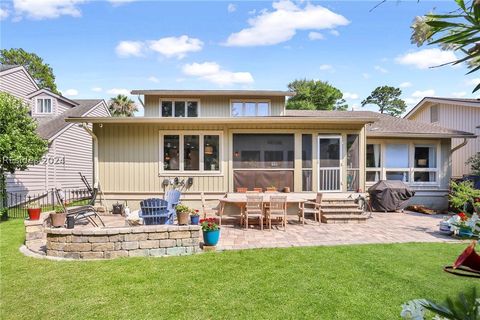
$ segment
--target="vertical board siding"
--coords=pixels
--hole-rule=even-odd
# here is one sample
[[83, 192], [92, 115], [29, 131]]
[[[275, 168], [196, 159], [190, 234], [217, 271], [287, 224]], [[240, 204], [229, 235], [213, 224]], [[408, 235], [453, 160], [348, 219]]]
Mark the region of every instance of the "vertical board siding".
[[[448, 128], [478, 134], [479, 130], [476, 128], [480, 123], [480, 107], [473, 107], [442, 103], [437, 103], [439, 115], [439, 120], [438, 125]], [[480, 151], [480, 138], [469, 139], [467, 145], [456, 151], [452, 155], [452, 177], [458, 177], [471, 172], [470, 165], [465, 164], [468, 158]], [[430, 123], [430, 109], [433, 104], [429, 103], [410, 118], [422, 122]], [[462, 143], [463, 139], [454, 138], [452, 141], [452, 148]]]
[[[243, 99], [238, 97], [220, 96], [206, 96], [198, 98], [199, 97], [180, 97], [176, 96], [174, 97], [150, 95], [145, 95], [145, 117], [159, 117], [160, 115], [159, 102], [161, 98], [190, 99], [200, 99], [200, 117], [230, 117], [230, 100], [239, 99]], [[273, 96], [274, 97], [246, 97], [245, 100], [252, 99], [261, 99], [270, 100], [271, 104], [271, 115], [276, 116], [283, 115], [285, 103], [285, 98]]]

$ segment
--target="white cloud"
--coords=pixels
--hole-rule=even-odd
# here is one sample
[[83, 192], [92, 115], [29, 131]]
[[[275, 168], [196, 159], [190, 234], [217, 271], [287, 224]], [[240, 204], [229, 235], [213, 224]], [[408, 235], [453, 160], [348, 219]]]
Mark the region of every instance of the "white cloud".
[[413, 106], [417, 104], [421, 99], [422, 98], [405, 98], [403, 99], [408, 106]]
[[235, 4], [231, 3], [229, 5], [228, 3], [227, 10], [230, 13], [235, 12], [237, 8]]
[[362, 77], [365, 79], [370, 79], [371, 77], [372, 76], [368, 73], [362, 73]]
[[452, 92], [452, 94], [451, 95], [456, 98], [460, 98], [465, 97], [467, 93], [464, 91], [460, 91], [462, 92]]
[[354, 93], [347, 92], [343, 93], [343, 99], [348, 99], [355, 100], [359, 98], [358, 94]]
[[65, 96], [77, 96], [79, 94], [78, 90], [74, 89], [68, 89], [64, 91], [62, 91], [62, 94]]
[[476, 85], [480, 84], [480, 78], [474, 78], [472, 79], [466, 80], [465, 83], [467, 86], [478, 86]]
[[122, 88], [113, 88], [108, 90], [107, 89], [107, 93], [113, 95], [130, 95], [130, 90]]
[[94, 87], [90, 89], [93, 91], [96, 92], [101, 92], [104, 90], [100, 87]]
[[425, 69], [443, 64], [457, 60], [456, 55], [451, 51], [447, 51], [436, 48], [431, 49], [426, 49], [414, 52], [407, 53], [396, 58], [395, 61], [400, 64], [407, 65], [411, 65], [417, 68], [421, 69]]
[[328, 64], [323, 64], [321, 65], [320, 65], [319, 69], [323, 71], [333, 70], [333, 66]]
[[7, 17], [8, 19], [9, 13], [9, 11], [8, 10], [4, 8], [0, 8], [0, 21], [5, 20]]
[[428, 90], [420, 91], [422, 90], [418, 90], [414, 92], [413, 92], [411, 96], [414, 98], [423, 98], [429, 96], [427, 97], [435, 96], [435, 90], [433, 89], [426, 89]]
[[116, 6], [122, 5], [123, 4], [138, 1], [136, 0], [106, 0], [109, 2], [113, 5]]
[[374, 65], [374, 69], [379, 72], [382, 73], [388, 73], [388, 70], [380, 66], [376, 65], [375, 67]]
[[143, 52], [145, 47], [143, 43], [139, 41], [122, 41], [116, 46], [115, 50], [118, 56], [123, 57], [135, 56], [138, 57], [143, 56]]
[[81, 12], [77, 5], [86, 2], [86, 0], [17, 0], [13, 0], [13, 6], [17, 15], [22, 16], [24, 15], [30, 18], [39, 20], [42, 19], [57, 18], [64, 15], [75, 17], [81, 17]]
[[232, 72], [221, 68], [220, 65], [215, 62], [206, 62], [202, 63], [197, 63], [187, 64], [183, 65], [182, 70], [185, 75], [197, 77], [204, 80], [214, 83], [221, 86], [227, 85], [238, 84], [249, 84], [254, 82], [252, 75], [248, 72]]
[[407, 88], [412, 86], [412, 83], [407, 81], [408, 82], [403, 82], [399, 84], [399, 87], [402, 88]]
[[321, 34], [321, 33], [312, 31], [313, 32], [309, 32], [308, 37], [311, 40], [322, 40], [326, 38]]
[[334, 29], [332, 29], [331, 31], [330, 29], [330, 34], [331, 34], [335, 36], [339, 36], [340, 35], [339, 31], [338, 31]]
[[195, 38], [191, 38], [187, 35], [183, 35], [179, 37], [169, 37], [163, 38], [156, 40], [148, 41], [149, 50], [150, 49], [163, 55], [169, 58], [171, 57], [175, 57], [179, 59], [185, 57], [187, 53], [192, 52], [196, 52], [202, 50], [203, 44], [201, 40]]
[[153, 76], [151, 76], [147, 79], [150, 81], [155, 83], [159, 83], [160, 81], [157, 77]]
[[289, 0], [281, 0], [272, 4], [274, 11], [263, 10], [256, 16], [248, 20], [249, 27], [245, 28], [238, 32], [230, 34], [225, 44], [228, 46], [261, 46], [278, 44], [289, 40], [295, 35], [298, 30], [315, 30], [330, 29], [349, 24], [349, 21], [344, 17], [329, 10], [319, 5], [315, 5], [308, 3], [302, 7], [298, 6]]

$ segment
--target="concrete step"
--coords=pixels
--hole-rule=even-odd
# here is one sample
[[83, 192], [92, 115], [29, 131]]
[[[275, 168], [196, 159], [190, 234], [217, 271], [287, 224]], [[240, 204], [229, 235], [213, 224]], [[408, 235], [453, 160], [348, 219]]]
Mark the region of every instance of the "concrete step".
[[363, 213], [363, 211], [357, 208], [326, 208], [322, 207], [321, 210], [322, 214], [342, 214], [347, 215], [351, 214], [352, 215], [358, 215]]
[[354, 208], [352, 209], [358, 208], [358, 204], [354, 203], [323, 203], [322, 201], [321, 207], [324, 208]]
[[322, 223], [334, 223], [338, 224], [343, 223], [343, 224], [350, 223], [365, 223], [367, 219], [367, 214], [356, 215], [342, 214], [332, 214], [328, 215], [322, 215], [321, 219]]

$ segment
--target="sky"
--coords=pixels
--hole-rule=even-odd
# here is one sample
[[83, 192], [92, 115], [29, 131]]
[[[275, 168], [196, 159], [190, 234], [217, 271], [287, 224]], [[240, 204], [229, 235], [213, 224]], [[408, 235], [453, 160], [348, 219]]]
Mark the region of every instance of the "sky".
[[[379, 1], [263, 1], [201, 1], [185, 2], [119, 0], [101, 1], [75, 0], [0, 0], [0, 48], [20, 48], [38, 55], [53, 68], [59, 90], [68, 98], [109, 98], [117, 94], [127, 94], [133, 89], [262, 89], [285, 90], [289, 82], [303, 78], [327, 81], [341, 90], [351, 109], [361, 110], [361, 101], [378, 86], [387, 85], [401, 87], [403, 98], [411, 109], [423, 96], [458, 97], [478, 97], [471, 93], [476, 84], [480, 82], [480, 74], [464, 75], [468, 70], [465, 66], [430, 68], [461, 56], [432, 46], [419, 47], [410, 43], [411, 25], [414, 18], [434, 10], [439, 13], [455, 10], [454, 1], [387, 1], [371, 11]], [[375, 110], [375, 106], [368, 106], [365, 110]]]

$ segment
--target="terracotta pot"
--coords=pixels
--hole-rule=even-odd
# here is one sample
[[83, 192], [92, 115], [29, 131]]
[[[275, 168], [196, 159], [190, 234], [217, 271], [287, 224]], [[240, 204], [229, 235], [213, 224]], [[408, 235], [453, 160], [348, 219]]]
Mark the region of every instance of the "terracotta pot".
[[29, 216], [29, 220], [40, 220], [41, 208], [28, 208], [27, 211]]
[[178, 224], [181, 225], [188, 225], [190, 216], [189, 212], [177, 212], [177, 216]]
[[277, 188], [275, 187], [267, 187], [266, 190], [270, 192], [276, 192], [277, 190]]
[[65, 224], [66, 218], [66, 214], [64, 213], [51, 213], [50, 215], [51, 223], [53, 227], [63, 227]]
[[283, 192], [286, 193], [290, 193], [290, 188], [288, 187], [284, 187]]

